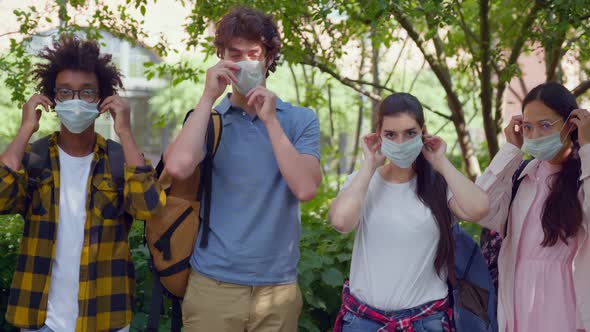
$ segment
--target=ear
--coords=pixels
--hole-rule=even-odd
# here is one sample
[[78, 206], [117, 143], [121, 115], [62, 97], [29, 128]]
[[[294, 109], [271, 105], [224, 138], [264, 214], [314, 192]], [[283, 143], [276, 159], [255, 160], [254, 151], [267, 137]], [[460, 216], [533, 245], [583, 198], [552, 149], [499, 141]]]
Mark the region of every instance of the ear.
[[425, 135], [429, 135], [428, 134], [427, 126], [425, 124], [422, 128], [422, 132], [423, 136]]

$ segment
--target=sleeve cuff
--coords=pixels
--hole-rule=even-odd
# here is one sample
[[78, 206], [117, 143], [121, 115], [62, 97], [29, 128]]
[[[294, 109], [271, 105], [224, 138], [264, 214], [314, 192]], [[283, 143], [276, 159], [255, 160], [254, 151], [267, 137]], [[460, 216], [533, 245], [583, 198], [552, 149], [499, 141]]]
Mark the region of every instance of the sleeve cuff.
[[579, 150], [579, 155], [581, 162], [581, 175], [580, 180], [582, 181], [589, 177], [590, 177], [590, 144], [584, 144]]
[[523, 157], [523, 152], [519, 148], [514, 145], [510, 143], [505, 143], [501, 148], [493, 159], [488, 168], [493, 174], [498, 175], [501, 171], [505, 169], [508, 164], [517, 157]]
[[2, 162], [0, 162], [0, 176], [1, 178], [10, 179], [10, 178], [15, 179], [25, 174], [23, 167], [17, 171], [15, 171]]
[[136, 180], [141, 181], [149, 177], [154, 176], [154, 169], [149, 160], [145, 160], [145, 165], [141, 166], [131, 166], [125, 165], [125, 181], [130, 180]]
[[310, 155], [318, 159], [319, 160], [321, 160], [320, 154], [316, 151], [309, 149], [297, 149], [297, 151], [299, 154]]

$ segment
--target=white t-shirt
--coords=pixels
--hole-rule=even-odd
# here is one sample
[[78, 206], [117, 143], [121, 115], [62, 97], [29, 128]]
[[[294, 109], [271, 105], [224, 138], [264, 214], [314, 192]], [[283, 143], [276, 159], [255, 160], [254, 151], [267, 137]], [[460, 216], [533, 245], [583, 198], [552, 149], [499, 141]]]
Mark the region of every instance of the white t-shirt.
[[59, 148], [60, 176], [60, 185], [57, 236], [55, 246], [55, 256], [53, 260], [48, 298], [47, 316], [45, 324], [54, 331], [74, 332], [79, 311], [78, 304], [79, 280], [81, 252], [83, 246], [86, 217], [87, 186], [93, 154], [83, 157], [72, 157]]
[[[387, 182], [377, 170], [370, 182], [354, 242], [350, 278], [350, 288], [352, 295], [361, 301], [380, 310], [391, 311], [406, 309], [446, 297], [448, 293], [446, 278], [441, 279], [435, 270], [434, 265], [439, 237], [438, 226], [430, 210], [421, 202], [416, 194], [417, 181], [415, 176], [410, 182], [398, 184]], [[356, 173], [348, 177], [344, 189], [349, 185]], [[453, 195], [449, 193], [446, 198], [448, 202]]]

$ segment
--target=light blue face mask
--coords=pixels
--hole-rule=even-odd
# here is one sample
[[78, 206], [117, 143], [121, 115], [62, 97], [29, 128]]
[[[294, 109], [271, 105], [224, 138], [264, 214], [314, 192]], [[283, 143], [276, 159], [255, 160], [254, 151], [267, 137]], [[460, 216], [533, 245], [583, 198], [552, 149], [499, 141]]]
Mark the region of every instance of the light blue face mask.
[[263, 69], [262, 62], [258, 61], [249, 61], [248, 60], [234, 63], [241, 68], [236, 74], [237, 81], [234, 85], [238, 91], [240, 93], [245, 96], [249, 91], [262, 84], [264, 80], [264, 74]]
[[[549, 135], [534, 139], [529, 139], [524, 137], [523, 143], [522, 150], [532, 155], [536, 159], [546, 161], [553, 159], [563, 148], [563, 144], [561, 140], [561, 132], [566, 126], [571, 115], [566, 118], [565, 123], [559, 131]], [[570, 128], [566, 136], [568, 137], [571, 130]]]
[[421, 152], [423, 147], [422, 137], [418, 135], [413, 138], [403, 143], [399, 144], [384, 137], [382, 139], [381, 152], [392, 162], [400, 168], [410, 168]]
[[62, 124], [72, 133], [77, 134], [81, 133], [91, 125], [99, 115], [97, 104], [88, 102], [78, 99], [73, 99], [60, 102], [61, 101], [56, 101], [55, 111], [59, 117]]
[[524, 141], [522, 149], [526, 152], [530, 154], [536, 159], [547, 161], [553, 159], [559, 152], [563, 148], [563, 144], [561, 141], [560, 132], [555, 132], [553, 134], [535, 139], [529, 139], [524, 136]]

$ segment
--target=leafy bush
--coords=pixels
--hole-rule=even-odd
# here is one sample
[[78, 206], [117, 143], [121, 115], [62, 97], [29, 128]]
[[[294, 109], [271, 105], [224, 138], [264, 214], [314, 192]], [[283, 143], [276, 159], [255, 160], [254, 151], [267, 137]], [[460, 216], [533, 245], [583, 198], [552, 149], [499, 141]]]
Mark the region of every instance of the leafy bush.
[[5, 315], [11, 282], [16, 265], [16, 261], [18, 254], [18, 249], [22, 235], [23, 227], [23, 222], [21, 217], [17, 215], [11, 216], [1, 215], [0, 218], [0, 331], [11, 332], [19, 331], [5, 321]]
[[[302, 206], [302, 237], [300, 245], [301, 257], [298, 268], [299, 272], [299, 283], [304, 299], [304, 304], [299, 323], [300, 330], [307, 331], [328, 331], [332, 326], [341, 303], [341, 290], [344, 280], [348, 276], [352, 250], [353, 234], [341, 235], [327, 224], [327, 212], [331, 201], [337, 194], [336, 189], [323, 183], [316, 198]], [[328, 182], [325, 178], [324, 183]]]

